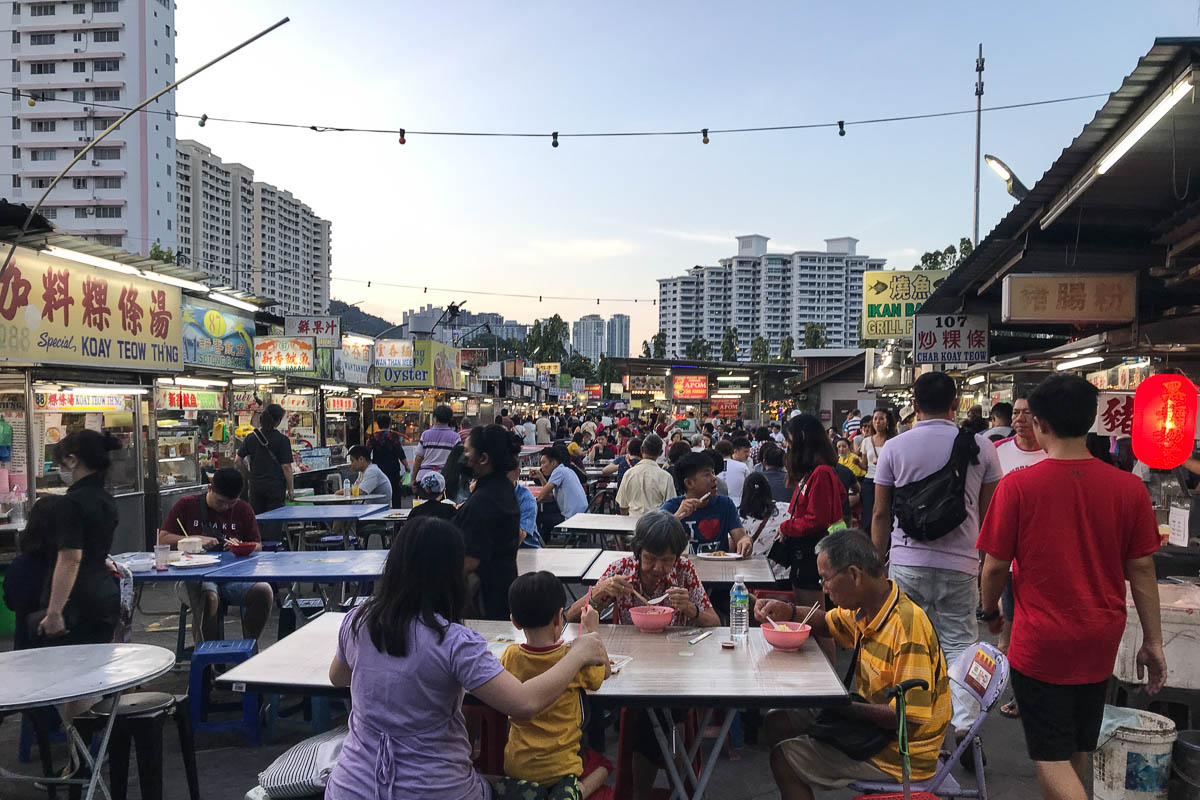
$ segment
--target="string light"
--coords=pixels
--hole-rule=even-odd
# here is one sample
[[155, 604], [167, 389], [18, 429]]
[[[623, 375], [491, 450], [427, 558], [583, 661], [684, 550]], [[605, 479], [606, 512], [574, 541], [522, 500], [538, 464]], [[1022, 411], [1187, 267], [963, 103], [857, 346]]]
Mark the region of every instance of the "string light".
[[702, 144], [708, 144], [709, 142], [708, 129], [704, 127], [701, 131], [702, 135]]
[[207, 114], [202, 114], [199, 120], [198, 124], [201, 128], [205, 127], [207, 122], [208, 118]]
[[556, 148], [559, 146], [558, 137], [558, 132], [553, 132], [552, 135], [552, 143], [551, 141], [552, 147]]
[[527, 299], [537, 299], [540, 303], [544, 300], [580, 301], [590, 302], [594, 300], [598, 303], [607, 302], [627, 302], [648, 301], [656, 305], [657, 298], [608, 297], [554, 296], [478, 290], [465, 290], [461, 288], [433, 287], [354, 278], [331, 276], [331, 282], [339, 282], [374, 285], [382, 287], [404, 289], [420, 289], [427, 294], [430, 289], [436, 292], [448, 292], [473, 295]]
[[838, 132], [839, 136], [846, 136], [845, 125], [845, 121], [838, 121], [837, 126], [838, 124]]
[[399, 144], [403, 145], [407, 143], [406, 142], [405, 129], [400, 127], [399, 132]]

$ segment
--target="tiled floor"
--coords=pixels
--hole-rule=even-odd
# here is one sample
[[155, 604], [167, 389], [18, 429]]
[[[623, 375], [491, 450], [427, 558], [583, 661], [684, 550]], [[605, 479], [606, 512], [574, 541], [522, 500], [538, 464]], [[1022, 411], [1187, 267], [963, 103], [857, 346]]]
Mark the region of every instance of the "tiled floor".
[[[245, 792], [256, 784], [256, 775], [283, 751], [307, 734], [298, 726], [288, 725], [281, 729], [277, 742], [257, 748], [249, 748], [240, 734], [200, 735], [197, 742], [202, 795], [207, 800], [241, 800]], [[985, 723], [984, 736], [989, 763], [987, 774], [989, 796], [995, 800], [1030, 800], [1038, 795], [1030, 761], [1025, 757], [1023, 736], [1018, 723], [995, 714]], [[747, 744], [736, 762], [723, 757], [713, 776], [708, 796], [717, 800], [756, 800], [779, 797], [771, 776], [765, 749]], [[176, 617], [137, 614], [135, 640], [174, 648]], [[177, 740], [168, 726], [165, 737], [166, 798], [187, 798]], [[33, 770], [34, 765], [19, 765], [16, 758], [18, 723], [14, 716], [0, 723], [0, 766]], [[169, 585], [158, 585], [144, 593], [143, 608], [150, 612], [163, 612], [179, 608]], [[30, 800], [47, 796], [31, 786], [0, 782], [0, 798], [7, 800]], [[185, 693], [188, 673], [186, 664], [155, 682], [150, 688]], [[819, 797], [847, 800], [854, 794], [848, 791], [822, 793]], [[276, 625], [274, 619], [269, 623], [263, 646], [274, 640]], [[136, 785], [136, 770], [131, 766], [131, 798], [140, 798]], [[237, 622], [230, 619], [230, 635], [237, 635]], [[956, 769], [960, 781], [971, 779]], [[616, 737], [609, 737], [611, 751]]]

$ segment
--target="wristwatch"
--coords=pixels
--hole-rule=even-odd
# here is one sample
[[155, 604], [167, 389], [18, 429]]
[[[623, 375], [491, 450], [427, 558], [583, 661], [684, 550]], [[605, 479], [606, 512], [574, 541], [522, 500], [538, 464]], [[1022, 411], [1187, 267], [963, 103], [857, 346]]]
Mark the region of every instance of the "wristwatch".
[[991, 622], [1001, 618], [1001, 611], [998, 609], [992, 612], [980, 615], [979, 620], [983, 622]]

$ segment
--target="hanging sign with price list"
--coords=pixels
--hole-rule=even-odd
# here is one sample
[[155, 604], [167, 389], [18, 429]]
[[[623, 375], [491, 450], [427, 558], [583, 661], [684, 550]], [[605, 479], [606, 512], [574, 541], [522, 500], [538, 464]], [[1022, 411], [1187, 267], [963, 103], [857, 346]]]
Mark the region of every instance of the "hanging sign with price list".
[[989, 354], [988, 316], [984, 314], [918, 315], [914, 318], [913, 337], [913, 363], [971, 364], [986, 362]]

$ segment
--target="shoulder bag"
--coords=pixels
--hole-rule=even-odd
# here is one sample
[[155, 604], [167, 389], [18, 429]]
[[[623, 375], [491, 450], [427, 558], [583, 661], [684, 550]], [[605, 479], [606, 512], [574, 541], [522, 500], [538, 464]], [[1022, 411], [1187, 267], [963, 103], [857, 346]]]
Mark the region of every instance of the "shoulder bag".
[[[876, 755], [889, 745], [896, 734], [895, 730], [882, 728], [867, 720], [849, 715], [841, 708], [826, 708], [820, 710], [808, 734], [811, 738], [833, 747], [855, 761], [865, 761]], [[851, 662], [843, 680], [844, 686], [849, 690], [857, 666], [863, 637], [859, 636]], [[866, 702], [865, 698], [857, 692], [851, 692], [851, 702]]]

